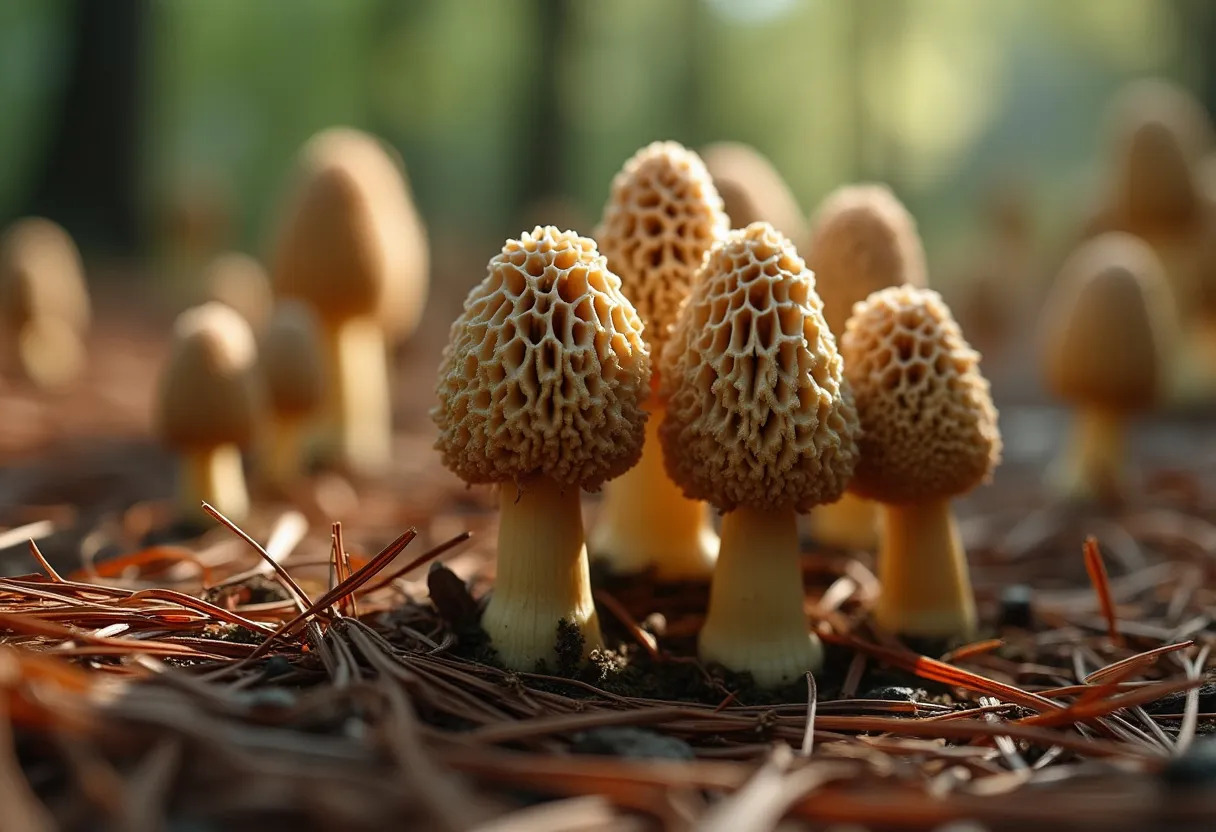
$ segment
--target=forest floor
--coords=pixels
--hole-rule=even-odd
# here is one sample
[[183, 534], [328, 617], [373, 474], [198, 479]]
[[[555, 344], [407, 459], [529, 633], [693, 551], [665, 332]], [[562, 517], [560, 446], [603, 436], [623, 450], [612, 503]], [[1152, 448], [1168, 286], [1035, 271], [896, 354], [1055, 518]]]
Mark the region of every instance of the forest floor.
[[695, 639], [708, 593], [705, 584], [658, 585], [643, 577], [597, 580], [596, 596], [610, 649], [591, 663], [518, 674], [494, 666], [476, 622], [493, 577], [496, 502], [488, 489], [469, 489], [440, 467], [427, 417], [440, 328], [403, 352], [395, 382], [399, 422], [392, 469], [374, 482], [321, 473], [287, 499], [261, 495], [254, 515], [237, 530], [220, 523], [187, 540], [172, 520], [173, 460], [149, 438], [148, 413], [167, 328], [110, 314], [94, 336], [87, 376], [71, 392], [47, 397], [12, 382], [0, 389], [0, 576], [0, 673], [0, 800], [9, 829], [320, 829], [559, 830], [689, 828], [737, 831], [810, 828], [931, 829], [966, 819], [989, 829], [1210, 829], [1216, 814], [1216, 744], [1216, 683], [1208, 667], [1216, 613], [1216, 410], [1162, 415], [1136, 426], [1134, 475], [1122, 506], [1100, 510], [1057, 503], [1043, 485], [1068, 423], [1064, 412], [1025, 400], [1000, 404], [1007, 457], [994, 482], [958, 505], [985, 632], [968, 645], [906, 645], [872, 628], [866, 617], [877, 593], [871, 556], [804, 546], [809, 609], [829, 652], [819, 677], [775, 694], [695, 661]]

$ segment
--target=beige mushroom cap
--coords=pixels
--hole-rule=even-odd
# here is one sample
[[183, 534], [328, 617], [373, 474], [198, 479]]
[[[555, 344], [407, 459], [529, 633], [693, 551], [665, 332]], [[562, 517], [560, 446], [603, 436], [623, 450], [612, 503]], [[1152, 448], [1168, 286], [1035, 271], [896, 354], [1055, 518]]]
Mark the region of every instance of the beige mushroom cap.
[[797, 201], [784, 180], [770, 161], [753, 147], [739, 142], [718, 142], [702, 148], [702, 156], [721, 197], [732, 228], [743, 228], [757, 221], [767, 222], [792, 240], [802, 234], [803, 216]]
[[712, 244], [726, 233], [729, 224], [719, 195], [702, 160], [696, 153], [675, 142], [655, 142], [638, 151], [615, 177], [601, 223], [595, 235], [611, 269], [619, 275], [625, 295], [631, 300], [646, 326], [645, 338], [657, 356], [681, 305], [689, 293], [695, 273]]
[[447, 467], [469, 483], [516, 481], [531, 475], [542, 475], [559, 483], [593, 489], [630, 468], [640, 457], [646, 416], [641, 406], [650, 392], [650, 355], [642, 335], [642, 322], [592, 240], [547, 225], [508, 242], [489, 263], [486, 278], [469, 292], [462, 315], [454, 322], [439, 371], [438, 404], [431, 413], [441, 433], [436, 444]]
[[175, 322], [173, 344], [167, 364], [162, 373], [156, 405], [155, 420], [158, 432], [166, 444], [179, 450], [204, 449], [229, 444], [245, 445], [250, 441], [254, 428], [257, 392], [252, 373], [256, 358], [255, 340], [248, 323], [234, 310], [217, 302], [210, 302], [183, 312]]
[[821, 203], [812, 222], [806, 261], [816, 275], [817, 290], [823, 301], [825, 318], [834, 335], [840, 338], [856, 303], [883, 288], [904, 284], [923, 287], [927, 285], [925, 254], [913, 217], [887, 186], [879, 184], [846, 185], [834, 191]]
[[383, 211], [386, 173], [399, 178], [394, 165], [375, 140], [354, 131], [338, 130], [321, 133], [302, 148], [296, 186], [290, 198], [271, 261], [274, 286], [278, 296], [301, 298], [312, 304], [328, 325], [358, 316], [379, 314], [391, 274], [395, 214]]
[[56, 318], [66, 323], [79, 335], [87, 328], [91, 317], [89, 297], [80, 255], [72, 239], [61, 226], [45, 218], [33, 217], [16, 221], [0, 238], [0, 320], [12, 327], [19, 328], [38, 318]]
[[1143, 125], [1150, 122], [1162, 125], [1177, 138], [1186, 158], [1194, 162], [1211, 149], [1213, 141], [1213, 127], [1211, 119], [1203, 105], [1192, 93], [1172, 82], [1158, 78], [1143, 78], [1126, 84], [1112, 100], [1107, 114], [1108, 130], [1117, 143], [1123, 141]]
[[259, 352], [259, 363], [270, 406], [274, 413], [289, 416], [304, 416], [319, 409], [323, 401], [324, 385], [324, 365], [317, 317], [311, 307], [299, 301], [287, 300], [277, 304], [263, 335]]
[[854, 393], [861, 425], [860, 458], [850, 489], [859, 495], [890, 504], [912, 503], [958, 496], [987, 480], [1000, 459], [1001, 441], [988, 383], [979, 370], [979, 355], [968, 345], [945, 303], [935, 291], [904, 285], [880, 290], [856, 306], [842, 339], [845, 373]]
[[1146, 243], [1127, 233], [1110, 232], [1083, 244], [1065, 263], [1050, 301], [1045, 326], [1046, 381], [1055, 394], [1074, 403], [1131, 412], [1151, 406], [1160, 392], [1163, 327], [1168, 291], [1159, 260]]
[[661, 392], [668, 400], [668, 414], [659, 433], [669, 474], [690, 498], [707, 500], [726, 512], [741, 505], [759, 509], [804, 509], [836, 500], [843, 492], [857, 462], [857, 412], [842, 376], [842, 361], [824, 319], [813, 276], [788, 239], [765, 223], [757, 223], [731, 233], [711, 251], [662, 356]]
[[210, 261], [204, 270], [204, 281], [209, 299], [221, 302], [239, 312], [256, 332], [264, 329], [271, 315], [274, 304], [269, 276], [260, 262], [248, 254], [233, 251], [220, 254]]

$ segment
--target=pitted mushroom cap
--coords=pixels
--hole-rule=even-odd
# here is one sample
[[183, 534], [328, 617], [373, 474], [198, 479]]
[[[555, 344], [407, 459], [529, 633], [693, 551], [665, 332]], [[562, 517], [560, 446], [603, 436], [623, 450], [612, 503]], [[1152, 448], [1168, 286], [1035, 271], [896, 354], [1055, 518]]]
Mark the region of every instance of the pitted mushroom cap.
[[173, 342], [168, 362], [162, 373], [157, 401], [156, 425], [164, 443], [179, 450], [212, 448], [227, 444], [247, 444], [253, 433], [257, 396], [253, 375], [256, 353], [255, 340], [248, 323], [234, 310], [216, 301], [187, 310], [179, 315], [174, 327]]
[[214, 258], [205, 268], [204, 279], [209, 297], [238, 311], [250, 324], [255, 331], [263, 330], [272, 313], [274, 301], [269, 278], [263, 266], [257, 259], [240, 252], [225, 252]]
[[1145, 242], [1129, 234], [1110, 232], [1083, 244], [1065, 263], [1047, 309], [1045, 324], [1046, 379], [1053, 393], [1068, 401], [1122, 412], [1150, 407], [1159, 392], [1165, 317], [1168, 309], [1168, 290], [1159, 259]]
[[884, 184], [846, 185], [831, 193], [821, 204], [813, 221], [806, 259], [816, 278], [817, 290], [823, 301], [825, 318], [834, 335], [841, 337], [854, 305], [880, 289], [903, 284], [926, 287], [927, 279], [924, 249], [913, 218], [896, 196]]
[[298, 297], [313, 305], [325, 324], [331, 325], [356, 316], [378, 314], [383, 300], [392, 264], [394, 214], [382, 211], [385, 172], [397, 177], [396, 168], [376, 141], [364, 134], [348, 130], [334, 130], [321, 133], [302, 148], [295, 189], [289, 199], [272, 258], [272, 275], [276, 293], [282, 297]]
[[764, 221], [789, 238], [794, 239], [802, 234], [804, 218], [797, 202], [786, 183], [771, 162], [752, 146], [736, 142], [718, 142], [703, 148], [701, 155], [721, 197], [732, 228], [744, 228], [753, 222]]
[[61, 226], [45, 218], [31, 217], [13, 223], [0, 240], [0, 321], [19, 329], [37, 318], [56, 318], [66, 323], [79, 335], [87, 328], [91, 317], [89, 297], [80, 256], [72, 239]]
[[731, 233], [711, 251], [662, 356], [661, 395], [667, 399], [667, 416], [659, 432], [668, 473], [690, 498], [707, 500], [726, 512], [742, 505], [762, 509], [793, 508], [800, 511], [841, 497], [857, 461], [857, 412], [842, 376], [842, 365], [835, 341], [822, 317], [822, 305], [814, 290], [814, 277], [788, 240], [766, 223], [756, 223]]
[[935, 291], [904, 285], [880, 290], [856, 306], [841, 341], [846, 374], [854, 393], [861, 426], [860, 459], [850, 488], [854, 493], [885, 503], [897, 504], [949, 498], [966, 492], [988, 479], [1000, 459], [1001, 441], [988, 383], [979, 370], [979, 355], [968, 345], [945, 303]]
[[468, 294], [462, 315], [454, 322], [439, 372], [438, 405], [430, 412], [441, 433], [435, 447], [441, 451], [445, 465], [469, 483], [507, 482], [538, 474], [567, 485], [593, 489], [628, 470], [640, 458], [646, 417], [642, 405], [649, 393], [650, 356], [642, 335], [642, 322], [592, 240], [547, 225], [508, 242], [489, 263], [487, 277]]
[[729, 226], [719, 195], [701, 158], [676, 142], [655, 142], [637, 152], [614, 178], [602, 221], [595, 235], [610, 268], [619, 275], [623, 289], [645, 324], [645, 339], [657, 355], [683, 301], [687, 298], [696, 272], [710, 246], [724, 235]]
[[319, 409], [322, 403], [324, 388], [324, 361], [322, 353], [318, 320], [312, 308], [297, 300], [284, 300], [277, 305], [263, 335], [259, 352], [259, 362], [270, 406], [274, 413], [290, 417], [302, 417]]

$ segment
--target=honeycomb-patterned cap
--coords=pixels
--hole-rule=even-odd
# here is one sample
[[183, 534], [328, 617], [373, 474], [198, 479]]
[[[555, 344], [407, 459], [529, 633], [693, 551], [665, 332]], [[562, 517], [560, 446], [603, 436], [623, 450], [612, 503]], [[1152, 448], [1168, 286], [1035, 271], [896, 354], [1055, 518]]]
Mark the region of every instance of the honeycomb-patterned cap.
[[320, 133], [301, 149], [295, 189], [290, 195], [271, 261], [275, 293], [283, 297], [298, 297], [313, 305], [324, 322], [335, 323], [356, 316], [379, 313], [391, 274], [395, 212], [384, 210], [385, 174], [397, 175], [393, 163], [374, 139], [356, 131], [337, 130]]
[[1109, 232], [1084, 244], [1065, 261], [1048, 306], [1044, 322], [1046, 380], [1055, 394], [1068, 401], [1120, 411], [1138, 410], [1151, 406], [1159, 391], [1165, 318], [1168, 314], [1168, 291], [1160, 261], [1148, 244], [1130, 234]]
[[80, 256], [72, 239], [61, 226], [45, 218], [29, 217], [18, 221], [8, 228], [0, 239], [0, 322], [19, 328], [36, 319], [49, 317], [63, 320], [78, 334], [87, 328], [91, 316], [89, 297]]
[[927, 282], [924, 250], [914, 219], [890, 189], [880, 183], [839, 187], [821, 203], [813, 220], [808, 244], [807, 263], [815, 273], [818, 292], [823, 301], [825, 318], [834, 335], [841, 337], [854, 305], [880, 289], [905, 283], [923, 287]]
[[643, 324], [592, 240], [548, 225], [509, 241], [489, 263], [487, 277], [468, 294], [462, 315], [454, 322], [439, 371], [438, 405], [430, 412], [441, 433], [436, 445], [448, 467], [469, 483], [505, 482], [539, 474], [563, 484], [592, 489], [628, 470], [640, 458], [646, 416], [641, 406], [650, 391], [650, 354], [641, 334]]
[[699, 155], [675, 142], [655, 142], [637, 152], [614, 178], [600, 227], [595, 235], [611, 269], [619, 275], [625, 295], [631, 300], [646, 326], [645, 337], [656, 357], [682, 304], [689, 294], [694, 276], [710, 246], [727, 232], [729, 225], [721, 199]]
[[721, 197], [732, 228], [743, 228], [753, 222], [764, 221], [791, 239], [796, 239], [802, 234], [804, 218], [796, 200], [786, 183], [771, 162], [752, 146], [736, 142], [718, 142], [703, 148], [701, 155]]
[[311, 307], [297, 300], [284, 300], [277, 305], [262, 336], [259, 354], [259, 363], [269, 402], [274, 412], [286, 416], [305, 416], [321, 407], [324, 385], [324, 365], [318, 320]]
[[854, 393], [861, 425], [860, 458], [850, 490], [881, 502], [897, 504], [949, 498], [968, 491], [987, 480], [1000, 459], [1001, 441], [988, 382], [979, 370], [979, 355], [968, 345], [948, 308], [936, 292], [906, 285], [880, 290], [856, 306], [841, 341], [846, 375]]
[[661, 393], [667, 400], [667, 416], [659, 432], [668, 473], [690, 498], [707, 500], [726, 512], [742, 505], [762, 509], [793, 508], [802, 511], [837, 499], [843, 492], [857, 462], [857, 413], [842, 377], [842, 366], [835, 342], [822, 317], [822, 305], [814, 290], [814, 278], [789, 241], [766, 223], [757, 223], [731, 233], [712, 249], [662, 356]]
[[216, 301], [184, 311], [175, 322], [171, 352], [161, 377], [155, 419], [160, 435], [167, 445], [181, 449], [213, 447], [230, 443], [245, 444], [251, 439], [257, 402], [257, 392], [252, 373], [256, 358], [255, 340], [248, 323], [234, 310]]

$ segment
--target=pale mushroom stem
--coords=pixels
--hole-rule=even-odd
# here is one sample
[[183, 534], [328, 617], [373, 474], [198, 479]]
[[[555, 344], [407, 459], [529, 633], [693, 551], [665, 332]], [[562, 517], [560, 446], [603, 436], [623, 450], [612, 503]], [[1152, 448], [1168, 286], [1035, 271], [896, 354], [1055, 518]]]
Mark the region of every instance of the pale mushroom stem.
[[878, 559], [881, 592], [875, 613], [876, 622], [887, 631], [909, 636], [931, 638], [967, 637], [975, 633], [977, 617], [967, 562], [949, 500], [934, 500], [929, 502], [902, 505], [884, 504], [883, 532]]
[[878, 544], [878, 507], [874, 502], [846, 492], [837, 502], [816, 507], [810, 514], [810, 530], [815, 540], [821, 544], [847, 549], [874, 550]]
[[357, 473], [374, 474], [384, 469], [390, 460], [391, 444], [391, 402], [389, 393], [386, 345], [380, 325], [373, 317], [359, 317], [326, 328], [323, 337], [329, 389], [324, 433], [320, 445], [322, 456], [330, 462], [340, 462]]
[[585, 654], [603, 644], [591, 590], [580, 508], [580, 496], [578, 486], [561, 485], [545, 477], [533, 477], [519, 485], [503, 484], [500, 495], [499, 547], [495, 587], [481, 623], [504, 666], [530, 672], [541, 659], [553, 670], [557, 662], [556, 646], [559, 622], [565, 621], [577, 627], [583, 636]]
[[721, 548], [714, 573], [707, 617], [700, 634], [699, 651], [701, 659], [718, 663], [731, 670], [750, 672], [758, 685], [769, 687], [796, 681], [807, 671], [819, 670], [824, 654], [818, 638], [810, 632], [803, 606], [804, 598], [796, 515], [793, 510], [762, 510], [741, 506], [723, 516]]
[[200, 507], [204, 500], [230, 519], [240, 521], [248, 515], [249, 503], [240, 450], [235, 444], [226, 444], [215, 448], [187, 450], [180, 461], [178, 490], [181, 510], [185, 516], [197, 520], [210, 520], [209, 516]]
[[589, 542], [592, 558], [605, 562], [612, 572], [622, 574], [636, 573], [654, 567], [656, 577], [665, 580], [705, 579], [711, 575], [717, 554], [718, 539], [710, 521], [709, 510], [705, 503], [688, 499], [666, 473], [658, 431], [665, 414], [664, 404], [652, 398], [647, 407], [646, 439], [639, 463], [621, 476], [605, 484], [603, 500]]
[[301, 479], [304, 466], [304, 420], [293, 416], [276, 416], [270, 427], [269, 435], [266, 439], [264, 470], [267, 481], [280, 489], [288, 489]]
[[1066, 488], [1073, 497], [1107, 499], [1117, 495], [1122, 477], [1126, 424], [1122, 415], [1104, 409], [1086, 408], [1077, 414], [1074, 430], [1070, 468], [1066, 473]]

